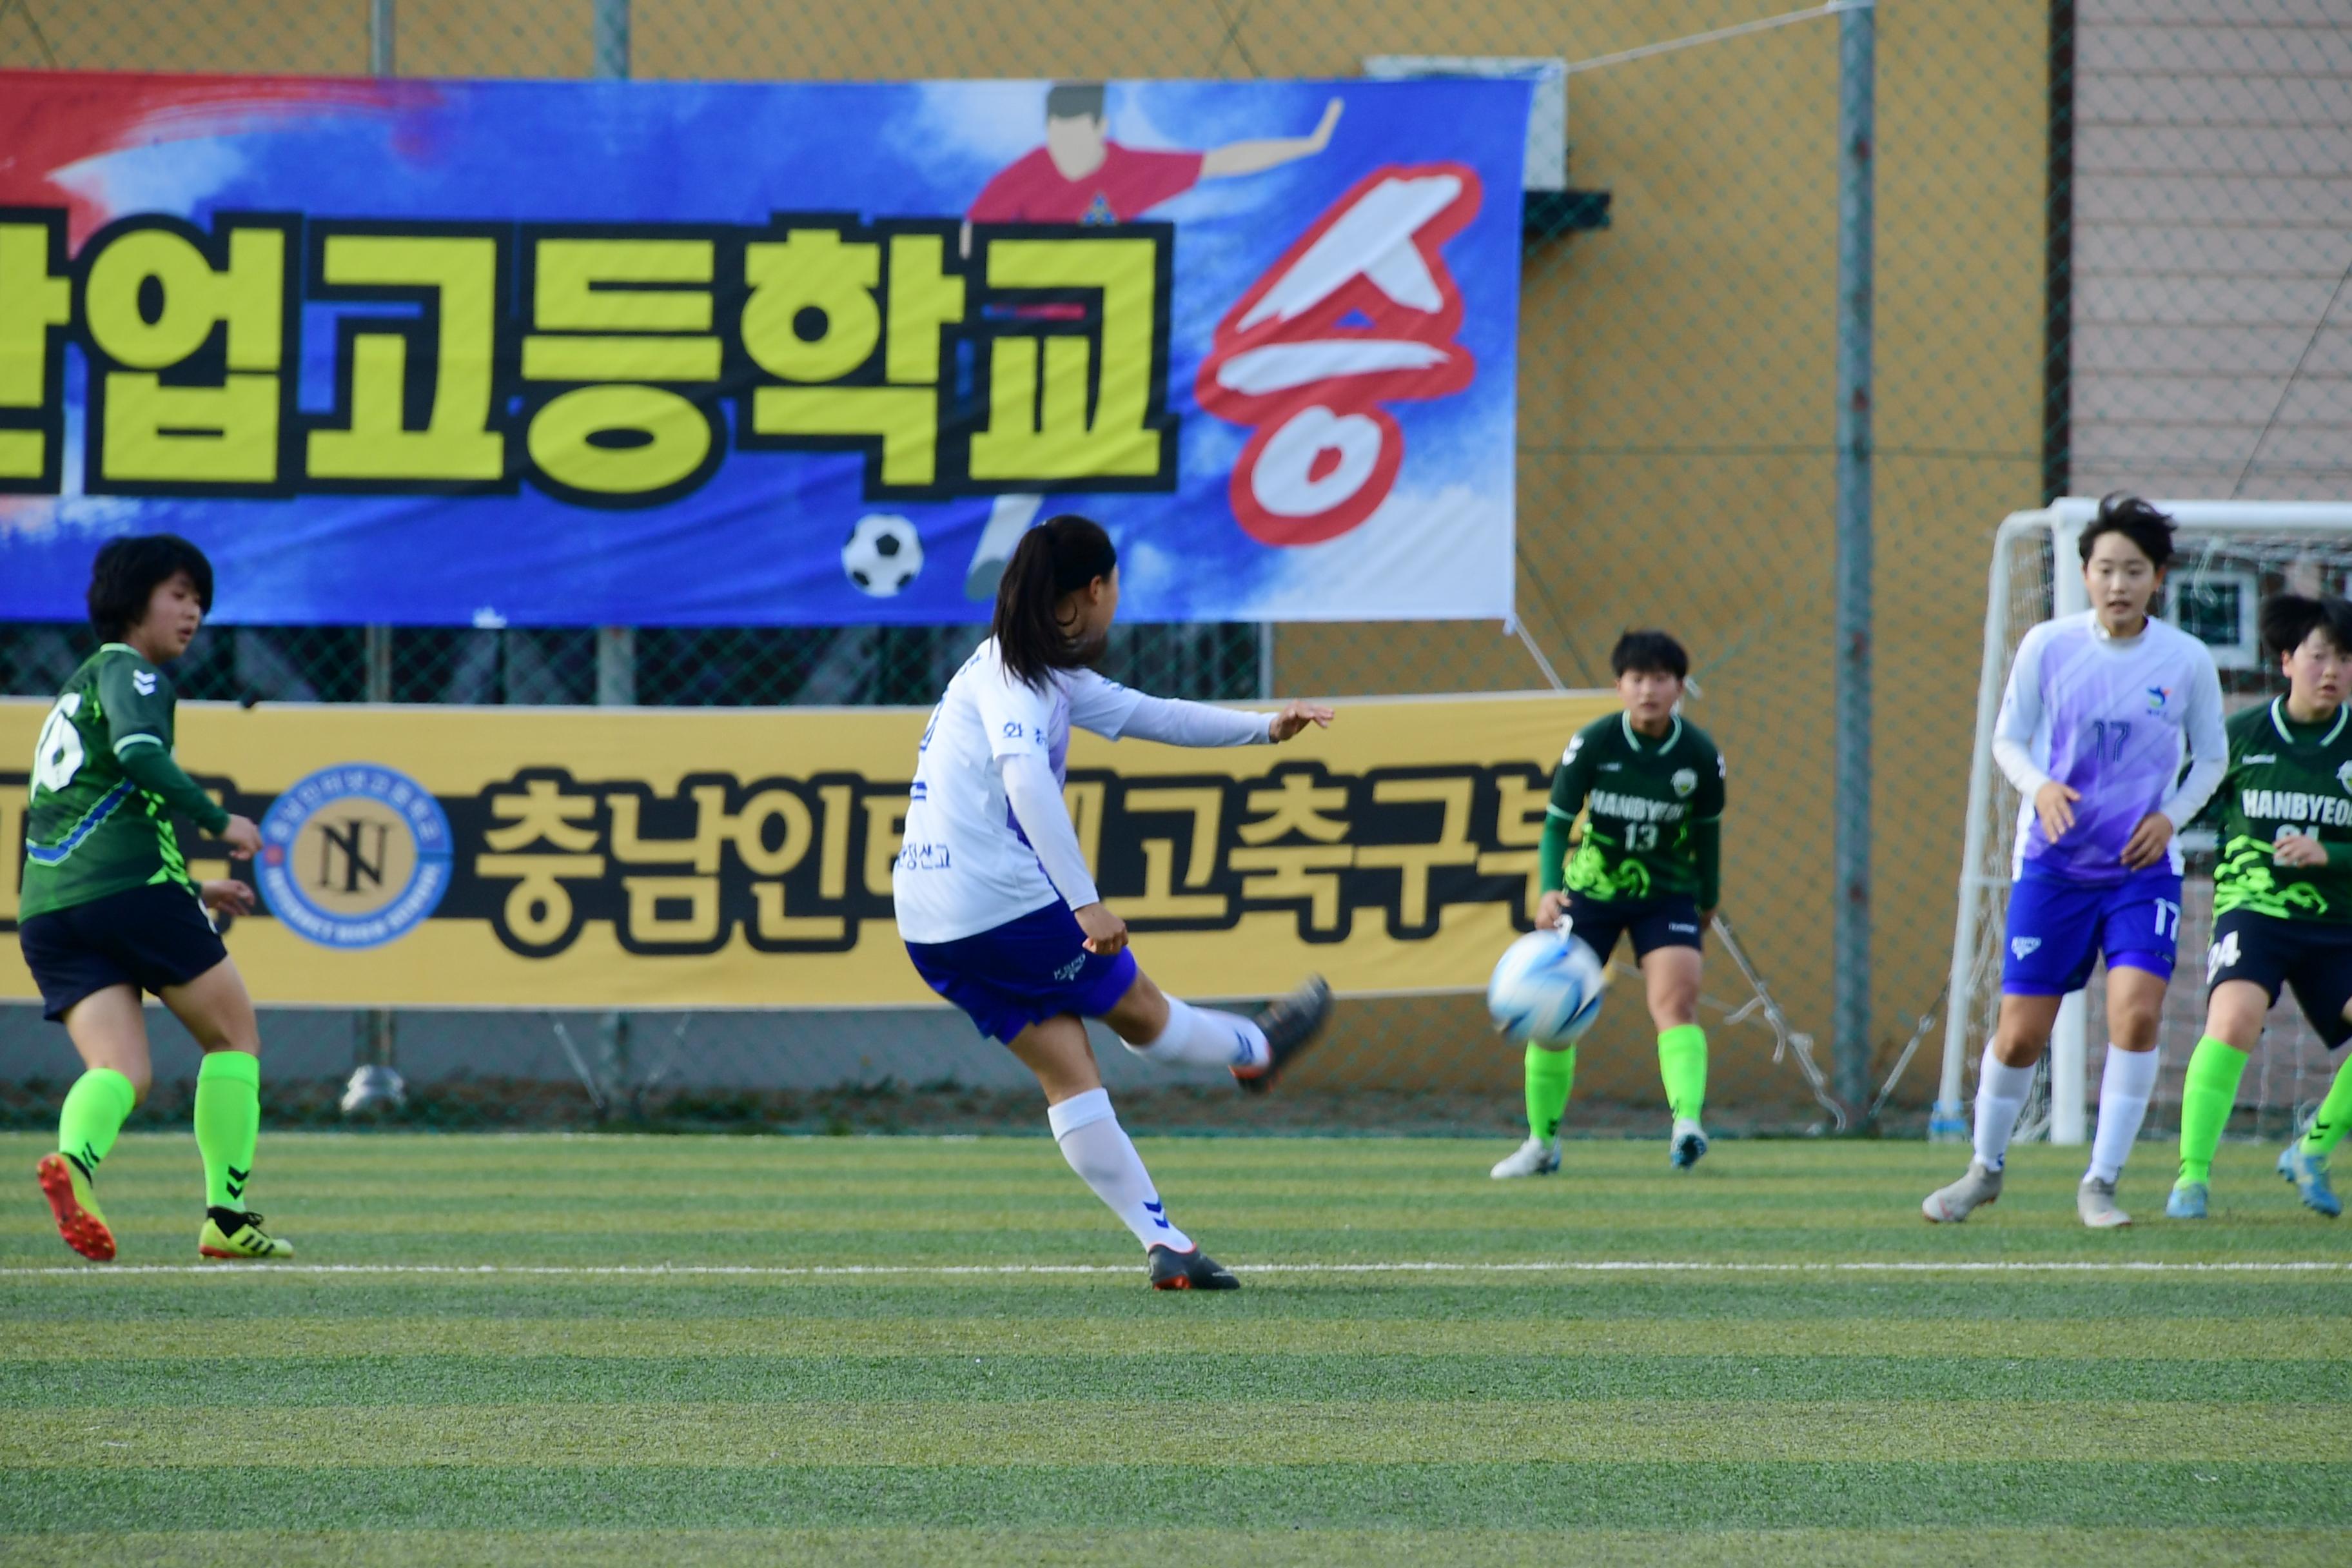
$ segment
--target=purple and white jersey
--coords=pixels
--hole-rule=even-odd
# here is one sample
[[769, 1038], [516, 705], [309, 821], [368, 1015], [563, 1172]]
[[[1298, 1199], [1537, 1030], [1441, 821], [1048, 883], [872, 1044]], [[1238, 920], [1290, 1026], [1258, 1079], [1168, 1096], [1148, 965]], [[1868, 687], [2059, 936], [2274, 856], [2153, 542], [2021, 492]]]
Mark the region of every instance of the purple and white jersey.
[[893, 886], [898, 926], [907, 942], [944, 943], [988, 931], [1061, 900], [1010, 808], [999, 762], [1014, 754], [1034, 756], [1063, 780], [1072, 726], [1117, 740], [1145, 698], [1088, 669], [1055, 670], [1036, 689], [1009, 673], [992, 637], [981, 644], [951, 679], [922, 737]]
[[[2138, 637], [2121, 640], [2107, 635], [2088, 611], [2037, 625], [2021, 639], [1994, 732], [1994, 755], [2021, 795], [2013, 875], [2032, 871], [2085, 884], [2120, 883], [2133, 874], [2119, 858], [2139, 820], [2159, 810], [2179, 829], [2203, 806], [2228, 764], [2221, 694], [2212, 655], [2200, 639], [2152, 617]], [[2033, 805], [2034, 792], [2052, 779], [2077, 790], [2074, 826], [2055, 845], [2044, 835]], [[2172, 872], [2180, 873], [2183, 860], [2177, 840], [2169, 849]], [[2181, 777], [2184, 745], [2192, 765]]]

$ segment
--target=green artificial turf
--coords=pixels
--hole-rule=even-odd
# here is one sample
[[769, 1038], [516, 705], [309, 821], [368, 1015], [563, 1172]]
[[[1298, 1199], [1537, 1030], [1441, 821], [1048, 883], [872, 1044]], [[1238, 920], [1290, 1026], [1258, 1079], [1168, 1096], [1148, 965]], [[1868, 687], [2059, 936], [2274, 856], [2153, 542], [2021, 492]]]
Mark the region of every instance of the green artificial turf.
[[2074, 1222], [2074, 1151], [2021, 1150], [2003, 1202], [1960, 1228], [1926, 1226], [1916, 1205], [1966, 1153], [1895, 1143], [1722, 1143], [1693, 1176], [1675, 1177], [1654, 1143], [1571, 1143], [1558, 1178], [1497, 1184], [1484, 1174], [1499, 1148], [1457, 1141], [1145, 1140], [1172, 1215], [1244, 1276], [1243, 1292], [1187, 1297], [1148, 1292], [1133, 1247], [1043, 1141], [265, 1135], [253, 1197], [301, 1251], [297, 1266], [194, 1265], [200, 1183], [186, 1137], [126, 1137], [100, 1178], [121, 1265], [82, 1266], [59, 1246], [28, 1177], [42, 1140], [0, 1137], [0, 1170], [24, 1173], [0, 1230], [0, 1562], [45, 1563], [977, 1563], [1659, 1562], [2290, 1563], [2339, 1558], [2352, 1488], [2338, 1437], [2352, 1384], [2352, 1232], [2307, 1214], [2254, 1147], [2224, 1150], [2209, 1223], [2163, 1222], [2164, 1151], [2144, 1148], [2122, 1194], [2142, 1224], [2095, 1236]]

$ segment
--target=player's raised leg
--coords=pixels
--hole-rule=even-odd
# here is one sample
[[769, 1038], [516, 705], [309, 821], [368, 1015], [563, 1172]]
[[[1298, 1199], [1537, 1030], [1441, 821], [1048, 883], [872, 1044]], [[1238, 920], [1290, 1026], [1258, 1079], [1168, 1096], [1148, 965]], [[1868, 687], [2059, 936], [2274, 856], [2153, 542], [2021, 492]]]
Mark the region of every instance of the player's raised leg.
[[247, 1195], [255, 1163], [259, 1120], [259, 1034], [252, 1003], [234, 962], [225, 960], [191, 982], [162, 991], [163, 999], [204, 1049], [194, 1108], [194, 1131], [205, 1170], [206, 1216], [199, 1232], [199, 1254], [206, 1258], [252, 1259], [292, 1258], [292, 1244], [266, 1233], [261, 1215], [248, 1208]]
[[1317, 1038], [1328, 1019], [1334, 1004], [1328, 986], [1319, 976], [1311, 976], [1298, 987], [1247, 1016], [1191, 1004], [1167, 995], [1139, 972], [1132, 987], [1104, 1017], [1134, 1056], [1168, 1065], [1225, 1067], [1244, 1089], [1258, 1092], [1268, 1087], [1279, 1071]]
[[116, 1240], [94, 1197], [94, 1177], [151, 1082], [149, 1047], [137, 988], [117, 983], [101, 988], [64, 1008], [62, 1020], [87, 1068], [69, 1090], [60, 1110], [58, 1149], [37, 1163], [37, 1179], [67, 1246], [96, 1261], [110, 1261], [116, 1255]]

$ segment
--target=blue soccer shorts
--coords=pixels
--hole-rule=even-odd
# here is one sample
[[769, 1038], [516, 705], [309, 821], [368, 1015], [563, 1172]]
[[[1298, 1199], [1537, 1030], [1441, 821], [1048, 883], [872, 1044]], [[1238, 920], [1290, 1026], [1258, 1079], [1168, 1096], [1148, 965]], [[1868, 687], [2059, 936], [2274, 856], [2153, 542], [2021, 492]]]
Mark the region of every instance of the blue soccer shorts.
[[2090, 884], [2026, 873], [2012, 884], [2007, 919], [2002, 982], [2003, 994], [2060, 996], [2084, 986], [2102, 953], [2110, 968], [2136, 968], [2169, 980], [2175, 966], [2182, 890], [2182, 876], [2160, 866], [2134, 873], [2117, 883]]

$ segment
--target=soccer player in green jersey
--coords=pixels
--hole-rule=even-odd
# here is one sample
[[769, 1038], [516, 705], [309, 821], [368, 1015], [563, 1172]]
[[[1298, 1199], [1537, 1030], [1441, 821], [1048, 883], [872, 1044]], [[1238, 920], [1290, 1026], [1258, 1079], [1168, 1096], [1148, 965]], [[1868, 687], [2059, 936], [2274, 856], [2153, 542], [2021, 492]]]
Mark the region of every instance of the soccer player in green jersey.
[[[1612, 649], [1612, 666], [1623, 710], [1584, 728], [1570, 741], [1557, 769], [1540, 849], [1540, 925], [1557, 924], [1561, 919], [1606, 962], [1622, 935], [1631, 939], [1658, 1037], [1660, 1069], [1673, 1117], [1669, 1161], [1676, 1170], [1689, 1170], [1707, 1151], [1702, 1122], [1707, 1041], [1695, 1016], [1702, 973], [1702, 931], [1719, 901], [1720, 818], [1725, 800], [1725, 762], [1710, 737], [1678, 715], [1690, 662], [1681, 644], [1661, 630], [1627, 631]], [[1497, 1179], [1551, 1173], [1559, 1168], [1558, 1131], [1574, 1080], [1575, 1047], [1528, 1043], [1525, 1062], [1529, 1138], [1490, 1172]], [[1570, 826], [1589, 809], [1585, 830], [1570, 853]]]
[[245, 1206], [258, 1129], [258, 1032], [253, 1005], [205, 909], [244, 913], [254, 908], [252, 889], [240, 880], [193, 882], [171, 819], [180, 813], [247, 858], [262, 847], [256, 823], [223, 810], [173, 759], [176, 693], [160, 667], [184, 652], [213, 602], [212, 567], [196, 547], [170, 534], [115, 539], [99, 551], [87, 599], [102, 646], [71, 677], [40, 732], [31, 779], [18, 940], [50, 1019], [62, 1022], [86, 1067], [61, 1107], [58, 1151], [37, 1163], [37, 1179], [68, 1246], [95, 1261], [113, 1258], [116, 1240], [93, 1196], [93, 1177], [152, 1079], [142, 992], [156, 993], [203, 1047], [193, 1119], [207, 1189], [198, 1251], [207, 1258], [284, 1258], [293, 1251]]
[[[2211, 1163], [2232, 1107], [2243, 1068], [2282, 988], [2291, 986], [2305, 1016], [2332, 1052], [2352, 1037], [2352, 602], [2281, 595], [2263, 602], [2259, 623], [2264, 642], [2279, 657], [2288, 693], [2228, 720], [2229, 765], [2219, 792], [2224, 813], [2220, 860], [2215, 874], [2213, 942], [2208, 956], [2209, 1007], [2206, 1029], [2187, 1068], [2181, 1110], [2179, 1177], [2168, 1203], [2168, 1216], [2193, 1220], [2208, 1215]], [[2352, 1067], [2338, 1075], [2307, 1134], [2289, 1144], [2277, 1167], [2312, 1209], [2333, 1218], [2342, 1208], [2326, 1174], [2329, 1155], [2352, 1121]]]

